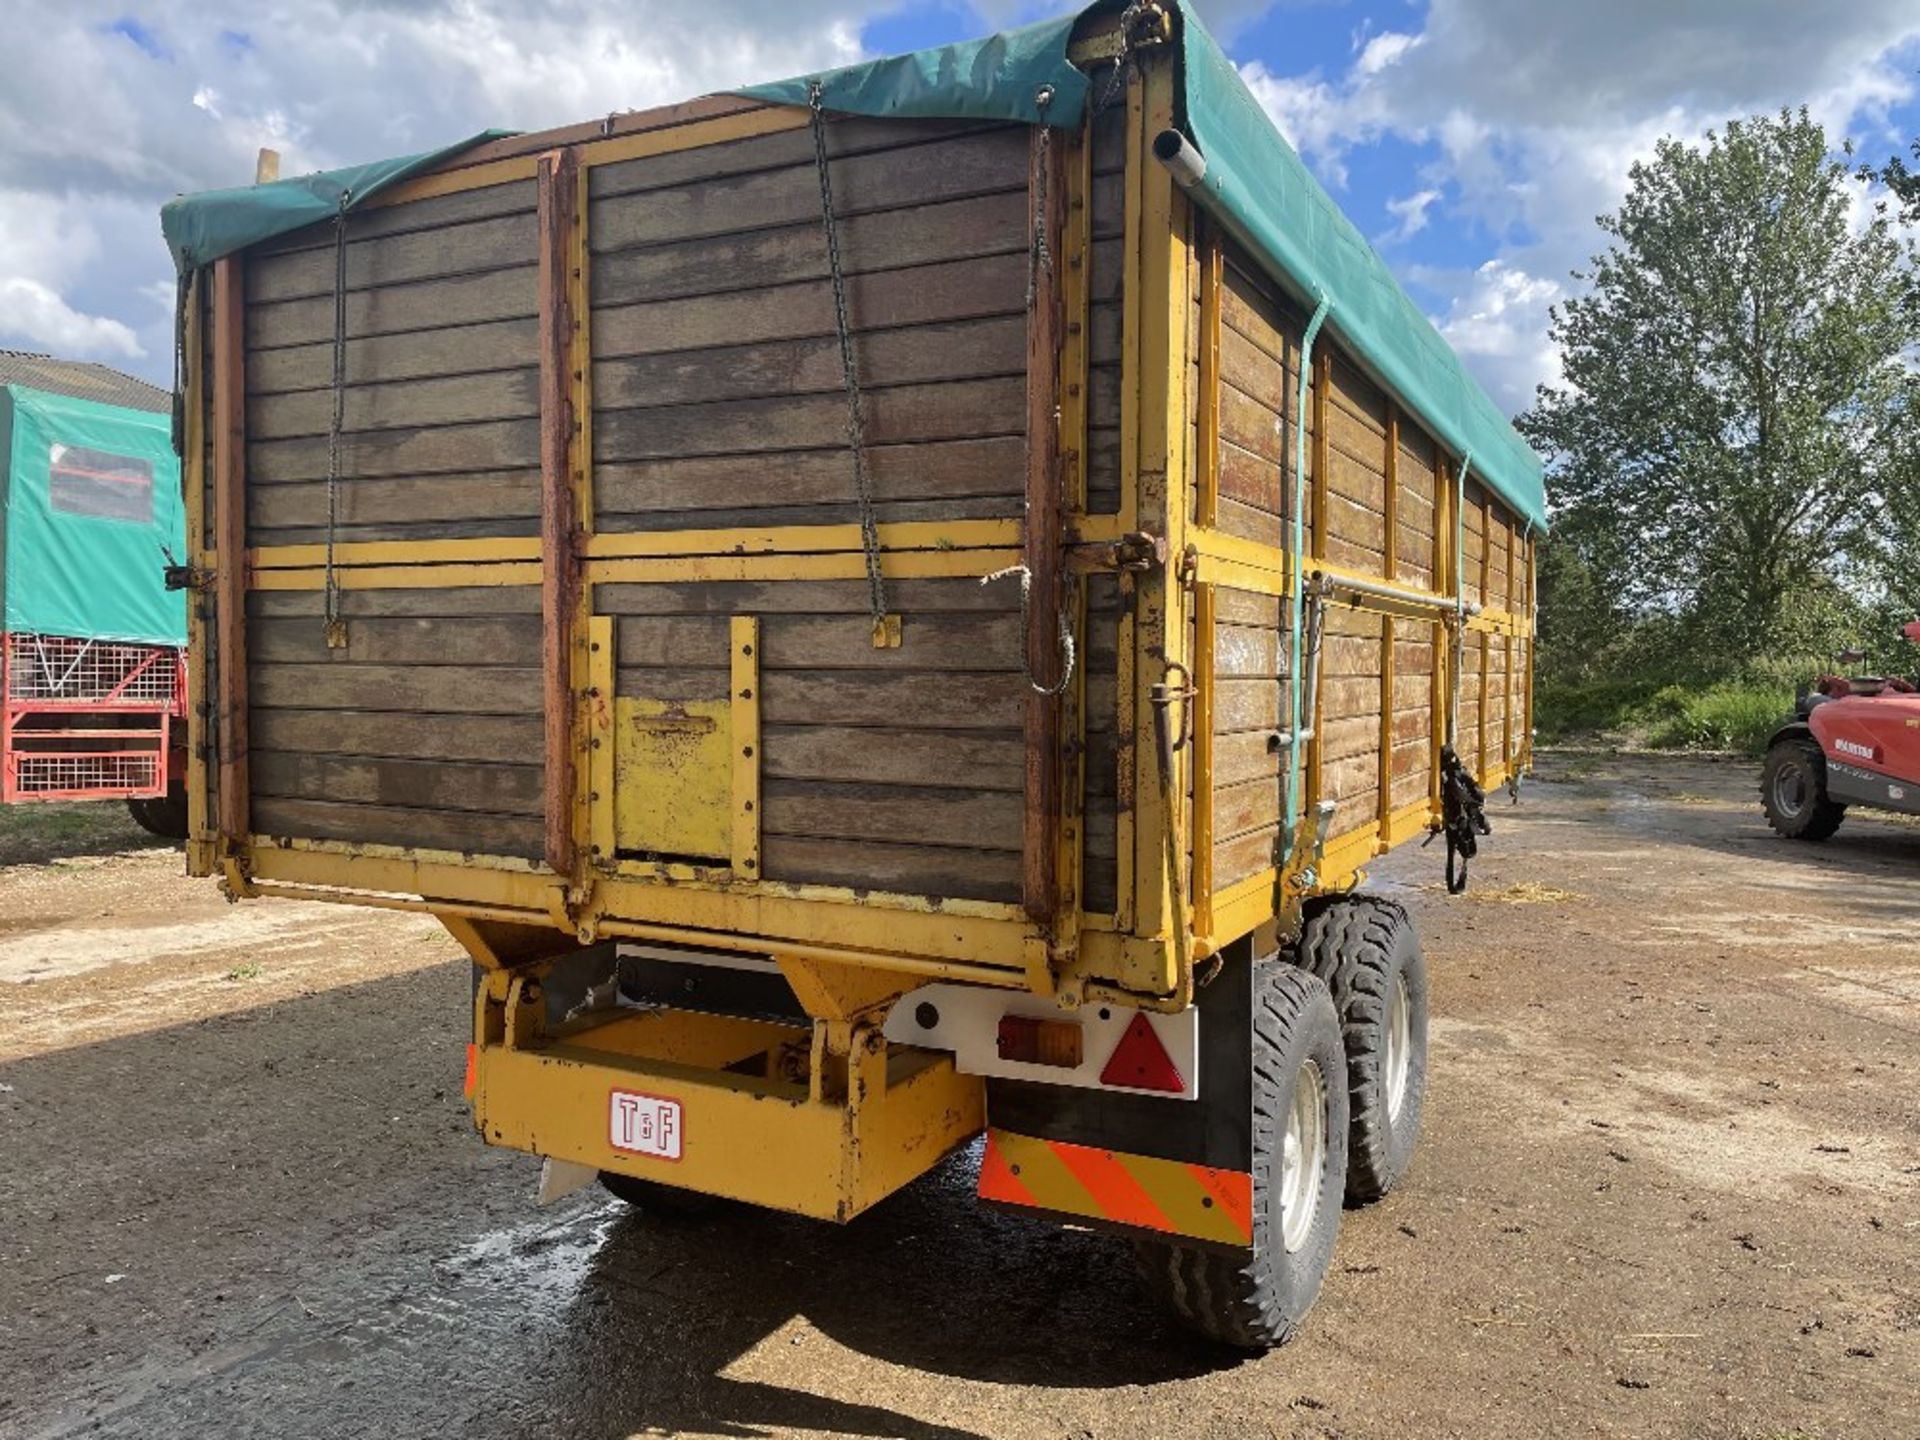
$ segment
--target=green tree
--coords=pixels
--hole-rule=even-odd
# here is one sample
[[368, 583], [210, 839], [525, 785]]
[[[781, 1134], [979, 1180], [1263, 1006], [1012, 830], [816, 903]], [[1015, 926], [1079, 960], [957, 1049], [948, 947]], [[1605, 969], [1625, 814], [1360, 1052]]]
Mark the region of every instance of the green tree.
[[1912, 483], [1903, 435], [1911, 389], [1903, 354], [1916, 340], [1913, 312], [1903, 301], [1905, 252], [1884, 214], [1853, 225], [1847, 167], [1831, 155], [1824, 131], [1803, 110], [1732, 123], [1697, 146], [1667, 138], [1650, 161], [1634, 166], [1620, 212], [1598, 219], [1611, 244], [1593, 260], [1585, 292], [1555, 308], [1552, 333], [1563, 354], [1564, 384], [1544, 387], [1520, 427], [1548, 457], [1559, 532], [1626, 612], [1685, 637], [1674, 670], [1728, 672], [1819, 646], [1834, 623], [1834, 598], [1875, 565], [1890, 518], [1890, 496]]

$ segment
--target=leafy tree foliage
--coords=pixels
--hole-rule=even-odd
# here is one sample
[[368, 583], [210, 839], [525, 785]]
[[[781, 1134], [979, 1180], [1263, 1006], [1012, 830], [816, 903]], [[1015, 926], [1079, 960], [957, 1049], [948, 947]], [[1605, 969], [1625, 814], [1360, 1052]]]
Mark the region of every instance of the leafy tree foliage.
[[[1599, 604], [1663, 653], [1634, 657], [1677, 678], [1750, 672], [1774, 658], [1829, 652], [1883, 587], [1896, 525], [1920, 523], [1911, 347], [1920, 341], [1920, 319], [1904, 298], [1912, 259], [1885, 213], [1857, 222], [1847, 167], [1831, 155], [1825, 133], [1803, 110], [1732, 123], [1697, 146], [1670, 139], [1630, 172], [1630, 190], [1618, 213], [1598, 220], [1610, 243], [1593, 261], [1587, 290], [1554, 310], [1553, 334], [1563, 353], [1564, 384], [1544, 387], [1520, 427], [1549, 458], [1556, 518], [1554, 586], [1542, 575], [1542, 666], [1552, 666], [1556, 630], [1574, 639]], [[1585, 614], [1556, 619], [1557, 592]]]

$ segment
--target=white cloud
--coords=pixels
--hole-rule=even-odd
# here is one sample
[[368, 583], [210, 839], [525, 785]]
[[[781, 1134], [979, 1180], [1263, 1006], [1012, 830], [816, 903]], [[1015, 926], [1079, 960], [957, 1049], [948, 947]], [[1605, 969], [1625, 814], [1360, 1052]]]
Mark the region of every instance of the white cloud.
[[63, 357], [139, 359], [145, 352], [130, 328], [115, 319], [83, 314], [73, 309], [56, 292], [37, 281], [23, 277], [0, 277], [0, 311], [6, 330]]
[[1408, 196], [1386, 200], [1385, 207], [1398, 221], [1394, 229], [1380, 239], [1382, 244], [1392, 244], [1406, 241], [1427, 227], [1429, 210], [1442, 198], [1442, 192], [1436, 188], [1427, 188]]
[[1499, 403], [1515, 413], [1531, 404], [1535, 385], [1559, 379], [1559, 359], [1546, 335], [1550, 307], [1565, 294], [1562, 285], [1554, 279], [1532, 275], [1505, 261], [1493, 258], [1464, 277], [1426, 276], [1429, 285], [1443, 285], [1452, 292], [1451, 308], [1434, 322], [1451, 345], [1477, 373]]
[[1357, 74], [1364, 76], [1375, 76], [1388, 69], [1421, 43], [1421, 37], [1397, 32], [1384, 32], [1372, 36], [1361, 49], [1354, 67]]

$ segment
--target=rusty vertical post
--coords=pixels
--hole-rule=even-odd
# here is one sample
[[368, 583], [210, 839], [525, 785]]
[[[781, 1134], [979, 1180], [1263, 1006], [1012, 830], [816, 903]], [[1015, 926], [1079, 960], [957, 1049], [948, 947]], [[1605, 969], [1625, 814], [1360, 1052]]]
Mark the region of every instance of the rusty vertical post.
[[1059, 696], [1036, 689], [1060, 686], [1066, 661], [1058, 631], [1066, 602], [1061, 569], [1060, 370], [1062, 330], [1060, 266], [1063, 253], [1066, 180], [1063, 149], [1042, 125], [1030, 132], [1029, 232], [1035, 239], [1032, 298], [1028, 319], [1025, 513], [1024, 559], [1030, 584], [1029, 624], [1023, 640], [1030, 685], [1024, 704], [1025, 776], [1023, 826], [1022, 900], [1029, 918], [1043, 923], [1054, 920], [1058, 839], [1054, 831], [1059, 811]]
[[576, 428], [573, 412], [572, 333], [569, 274], [577, 201], [577, 158], [571, 149], [541, 154], [537, 167], [538, 241], [538, 323], [540, 374], [540, 446], [542, 502], [541, 553], [542, 561], [545, 860], [557, 874], [573, 875], [576, 857], [574, 826], [575, 775], [572, 659], [579, 562], [576, 544], [578, 520], [571, 456]]
[[248, 673], [245, 612], [248, 577], [245, 488], [246, 428], [244, 342], [244, 272], [241, 257], [229, 256], [216, 261], [212, 271], [213, 333], [215, 545], [218, 565], [215, 582], [217, 679], [215, 722], [218, 750], [217, 826], [227, 851], [244, 844], [250, 832], [250, 795], [248, 721]]

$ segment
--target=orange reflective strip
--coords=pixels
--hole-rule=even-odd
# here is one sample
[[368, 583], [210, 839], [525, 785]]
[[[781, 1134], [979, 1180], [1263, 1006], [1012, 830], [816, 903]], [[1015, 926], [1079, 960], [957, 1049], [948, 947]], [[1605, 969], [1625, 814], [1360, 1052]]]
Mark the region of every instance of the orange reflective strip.
[[1144, 1228], [1173, 1232], [1179, 1230], [1113, 1152], [1058, 1142], [1047, 1142], [1094, 1200], [1095, 1213], [1118, 1222]]
[[1038, 1203], [1029, 1189], [1012, 1173], [1007, 1160], [992, 1131], [989, 1130], [981, 1166], [977, 1192], [980, 1198], [1033, 1207]]
[[1251, 1175], [1247, 1173], [1213, 1168], [1195, 1164], [1187, 1166], [1190, 1172], [1213, 1199], [1216, 1205], [1232, 1222], [1239, 1233], [1250, 1243], [1253, 1234]]
[[470, 1098], [475, 1090], [477, 1075], [477, 1047], [470, 1042], [466, 1048], [466, 1065], [463, 1094]]

